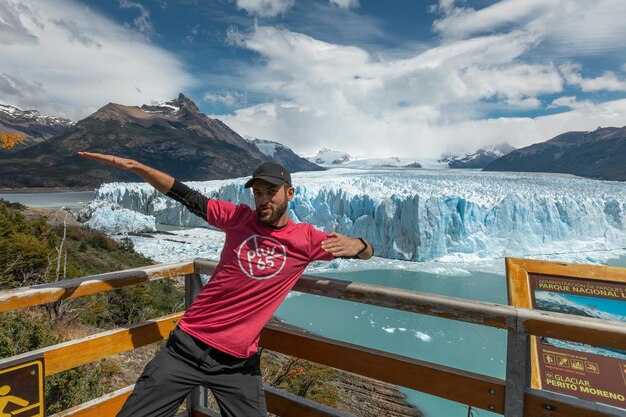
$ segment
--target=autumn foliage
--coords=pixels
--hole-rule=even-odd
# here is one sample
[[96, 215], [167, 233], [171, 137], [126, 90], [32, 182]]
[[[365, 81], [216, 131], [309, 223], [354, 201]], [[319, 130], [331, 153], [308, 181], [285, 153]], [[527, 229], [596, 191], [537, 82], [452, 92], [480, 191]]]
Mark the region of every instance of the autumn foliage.
[[0, 139], [1, 149], [8, 149], [12, 148], [17, 144], [23, 141], [24, 141], [25, 137], [19, 134], [0, 134]]

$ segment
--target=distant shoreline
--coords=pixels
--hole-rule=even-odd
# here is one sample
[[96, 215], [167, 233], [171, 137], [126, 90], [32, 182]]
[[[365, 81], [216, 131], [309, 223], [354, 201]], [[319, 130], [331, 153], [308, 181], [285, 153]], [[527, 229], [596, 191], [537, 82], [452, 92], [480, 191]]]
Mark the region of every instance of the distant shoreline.
[[78, 192], [95, 191], [95, 188], [91, 187], [67, 188], [69, 187], [51, 187], [47, 188], [43, 187], [35, 187], [31, 188], [0, 188], [0, 194], [26, 194], [30, 193], [34, 194], [39, 193], [50, 193], [73, 192]]

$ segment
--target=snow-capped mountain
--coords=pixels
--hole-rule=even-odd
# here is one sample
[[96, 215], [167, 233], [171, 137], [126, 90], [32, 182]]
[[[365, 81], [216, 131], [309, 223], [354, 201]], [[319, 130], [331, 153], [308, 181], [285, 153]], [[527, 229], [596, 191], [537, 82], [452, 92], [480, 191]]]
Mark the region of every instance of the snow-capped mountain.
[[399, 169], [404, 168], [422, 168], [422, 165], [413, 158], [387, 157], [385, 158], [372, 158], [354, 159], [342, 165], [342, 167], [348, 168], [365, 169], [395, 168]]
[[250, 137], [245, 137], [245, 139], [251, 143], [263, 154], [267, 157], [267, 160], [281, 164], [291, 172], [324, 170], [325, 169], [313, 163], [306, 159], [299, 156], [288, 147], [278, 142]]
[[144, 112], [153, 114], [161, 116], [166, 116], [175, 117], [183, 107], [187, 107], [199, 111], [197, 107], [193, 102], [183, 95], [178, 97], [180, 98], [170, 100], [166, 102], [159, 103], [155, 103], [148, 105], [145, 104], [140, 107]]
[[446, 162], [450, 168], [466, 168], [470, 169], [483, 168], [493, 161], [511, 152], [516, 149], [505, 143], [504, 143], [491, 147], [482, 148], [473, 153], [462, 156], [456, 153], [443, 153], [438, 162]]
[[594, 131], [574, 131], [564, 133], [544, 142], [534, 144], [524, 148], [511, 152], [487, 165], [483, 170], [488, 171], [544, 172], [565, 173], [598, 179], [626, 181], [626, 166], [623, 162], [626, 155], [626, 126], [598, 128]]
[[308, 160], [316, 164], [324, 166], [325, 165], [340, 165], [348, 162], [352, 160], [351, 156], [344, 152], [339, 151], [331, 150], [327, 148], [322, 148], [317, 154], [313, 156], [307, 157]]
[[[114, 103], [107, 104], [94, 113], [46, 141], [15, 152], [11, 158], [0, 155], [0, 188], [48, 187], [93, 188], [105, 182], [120, 181], [136, 181], [137, 177], [132, 173], [90, 161], [76, 156], [76, 151], [89, 151], [118, 155], [137, 160], [164, 171], [181, 180], [187, 181], [232, 178], [250, 174], [262, 162], [269, 158], [254, 145], [247, 141], [220, 120], [211, 118], [200, 112], [192, 100], [180, 94], [178, 98], [163, 103], [138, 106], [131, 106]], [[310, 168], [298, 166], [298, 170], [309, 169], [320, 169], [311, 164]]]
[[16, 133], [24, 136], [26, 140], [16, 146], [15, 150], [19, 150], [43, 141], [61, 132], [75, 124], [71, 120], [57, 116], [50, 116], [44, 115], [36, 110], [22, 110], [16, 107], [10, 105], [0, 104], [0, 133]]
[[16, 107], [10, 105], [0, 104], [0, 116], [3, 121], [16, 123], [29, 122], [49, 127], [53, 127], [57, 126], [64, 127], [70, 126], [74, 124], [71, 120], [57, 116], [47, 116], [42, 114], [36, 110], [22, 110]]
[[325, 167], [332, 168], [337, 167], [363, 169], [390, 168], [422, 168], [422, 165], [413, 158], [387, 157], [364, 158], [360, 157], [353, 157], [346, 153], [323, 148], [314, 156], [307, 157], [308, 160]]

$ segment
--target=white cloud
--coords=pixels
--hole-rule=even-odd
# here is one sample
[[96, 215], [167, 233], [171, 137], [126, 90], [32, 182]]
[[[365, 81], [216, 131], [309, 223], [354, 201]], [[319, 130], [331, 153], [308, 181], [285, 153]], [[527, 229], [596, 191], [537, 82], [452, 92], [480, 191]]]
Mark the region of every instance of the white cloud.
[[330, 3], [341, 8], [347, 9], [359, 7], [360, 6], [359, 1], [360, 0], [330, 0]]
[[227, 44], [238, 47], [245, 47], [244, 35], [240, 33], [238, 28], [235, 26], [231, 26], [227, 29], [225, 39]]
[[23, 78], [19, 72], [11, 73], [0, 73], [0, 95], [3, 101], [20, 103], [22, 109], [38, 109], [48, 104], [48, 98], [40, 82], [30, 83]]
[[617, 55], [626, 53], [626, 44], [623, 40], [626, 36], [626, 26], [623, 18], [626, 14], [626, 2], [619, 0], [568, 0], [562, 2], [552, 15], [546, 26], [546, 43], [551, 46], [550, 51], [556, 55], [570, 56], [574, 53], [578, 56], [600, 56], [610, 54]]
[[443, 140], [454, 144], [454, 138], [462, 137], [471, 141], [470, 149], [475, 149], [481, 143], [497, 144], [506, 139], [513, 147], [521, 147], [547, 140], [567, 131], [591, 131], [600, 126], [624, 126], [626, 119], [626, 99], [618, 100], [595, 104], [588, 101], [579, 102], [569, 101], [572, 110], [552, 115], [548, 115], [535, 118], [497, 118], [482, 120], [472, 120], [448, 126], [439, 126], [438, 133]]
[[36, 43], [38, 38], [32, 34], [22, 23], [20, 19], [20, 8], [23, 14], [30, 14], [30, 11], [26, 7], [15, 4], [12, 2], [7, 2], [3, 3], [0, 3], [0, 44], [6, 45]]
[[64, 19], [50, 19], [50, 22], [54, 24], [58, 27], [65, 30], [68, 34], [68, 42], [79, 42], [88, 47], [93, 46], [99, 48], [103, 46], [100, 44], [87, 34], [79, 27], [77, 23], [72, 21], [68, 21]]
[[568, 84], [578, 86], [584, 92], [591, 92], [604, 90], [607, 91], [626, 91], [626, 79], [623, 77], [619, 77], [611, 71], [606, 71], [600, 76], [593, 78], [585, 78], [580, 74], [581, 67], [580, 65], [570, 64], [564, 64], [559, 68]]
[[261, 17], [272, 17], [285, 14], [294, 4], [294, 0], [235, 0], [237, 5], [241, 9], [245, 10], [251, 15]]
[[240, 133], [277, 139], [302, 152], [313, 152], [323, 146], [331, 147], [341, 143], [344, 150], [358, 154], [368, 151], [378, 154], [397, 155], [411, 154], [435, 156], [449, 146], [439, 135], [442, 126], [458, 123], [480, 116], [476, 104], [482, 100], [495, 101], [500, 107], [537, 108], [541, 103], [539, 95], [562, 92], [563, 81], [559, 72], [553, 65], [531, 65], [517, 62], [517, 57], [526, 50], [530, 41], [520, 32], [450, 42], [412, 57], [382, 61], [361, 48], [326, 43], [302, 34], [265, 26], [257, 26], [253, 33], [241, 36], [244, 47], [260, 53], [267, 65], [252, 72], [247, 89], [261, 93], [270, 93], [282, 100], [239, 110], [233, 117], [218, 116]]
[[589, 110], [593, 109], [596, 106], [592, 102], [588, 100], [578, 101], [577, 96], [564, 96], [556, 99], [551, 102], [548, 107], [550, 109], [562, 107], [568, 108], [580, 111]]
[[523, 30], [533, 34], [538, 42], [543, 43], [553, 58], [557, 56], [598, 55], [619, 51], [623, 54], [626, 50], [623, 40], [626, 35], [626, 26], [623, 22], [623, 17], [626, 13], [626, 2], [618, 0], [503, 0], [479, 10], [468, 7], [455, 7], [453, 1], [444, 0], [436, 9], [444, 15], [434, 23], [433, 28], [447, 39], [461, 39], [477, 35], [516, 30]]
[[562, 79], [557, 70], [551, 65], [540, 65], [519, 64], [515, 65], [490, 67], [485, 69], [478, 66], [470, 67], [461, 74], [469, 89], [477, 94], [478, 98], [501, 97], [508, 103], [516, 107], [537, 108], [541, 102], [535, 97], [542, 94], [559, 93], [563, 88]]
[[560, 0], [503, 0], [490, 6], [477, 11], [471, 8], [453, 7], [452, 3], [447, 1], [440, 5], [440, 9], [444, 12], [444, 18], [434, 21], [433, 28], [445, 36], [453, 38], [465, 38], [474, 34], [489, 33], [503, 29], [513, 24], [518, 26], [540, 18], [545, 19], [550, 11], [559, 6]]
[[247, 105], [247, 101], [245, 95], [239, 92], [233, 91], [226, 91], [218, 94], [212, 93], [205, 93], [203, 97], [203, 101], [221, 103], [231, 107], [234, 106], [238, 106]]
[[[554, 64], [550, 57], [585, 54], [596, 47], [590, 37], [580, 36], [572, 31], [589, 30], [604, 37], [623, 34], [607, 42], [613, 48], [626, 48], [618, 43], [626, 37], [626, 28], [621, 19], [610, 16], [609, 9], [619, 18], [626, 13], [626, 3], [612, 0], [504, 0], [479, 10], [466, 7], [464, 2], [441, 0], [433, 11], [443, 14], [433, 27], [442, 35], [440, 43], [418, 53], [391, 57], [359, 47], [325, 42], [303, 34], [267, 26], [256, 26], [251, 33], [237, 32], [236, 44], [261, 55], [261, 65], [246, 70], [247, 83], [242, 89], [277, 99], [240, 110], [229, 116], [218, 116], [241, 134], [279, 140], [301, 153], [314, 153], [322, 147], [340, 148], [353, 154], [391, 156], [434, 157], [455, 147], [472, 151], [480, 147], [506, 141], [518, 147], [550, 138], [567, 130], [591, 130], [599, 126], [622, 126], [626, 124], [626, 101], [596, 102], [571, 96], [554, 99], [555, 94], [570, 95], [564, 88], [574, 85], [586, 92], [603, 90], [624, 91], [624, 77], [608, 70], [595, 78], [583, 78], [578, 67], [565, 67]], [[558, 109], [561, 113], [540, 117], [506, 117], [507, 112], [515, 115], [521, 109], [532, 110], [545, 108]], [[566, 33], [577, 39], [567, 51], [555, 51], [565, 38]], [[490, 111], [496, 111], [503, 116], [496, 118], [485, 118]], [[593, 29], [593, 25], [607, 25], [602, 29]]]
[[153, 36], [155, 32], [154, 26], [150, 18], [150, 13], [148, 9], [140, 3], [128, 0], [119, 0], [119, 7], [128, 9], [135, 8], [139, 11], [139, 16], [133, 20], [134, 25], [138, 30], [144, 34], [149, 37]]
[[63, 115], [76, 120], [85, 116], [109, 102], [117, 102], [127, 104], [140, 104], [171, 99], [194, 84], [193, 78], [183, 70], [181, 63], [171, 54], [151, 44], [142, 36], [99, 15], [82, 5], [70, 0], [26, 0], [19, 3], [9, 0], [6, 7], [0, 9], [0, 20], [18, 22], [23, 26], [16, 28], [18, 33], [28, 33], [33, 38], [27, 43], [15, 41], [10, 48], [0, 48], [0, 86], [2, 101], [22, 108], [33, 107], [46, 113]]

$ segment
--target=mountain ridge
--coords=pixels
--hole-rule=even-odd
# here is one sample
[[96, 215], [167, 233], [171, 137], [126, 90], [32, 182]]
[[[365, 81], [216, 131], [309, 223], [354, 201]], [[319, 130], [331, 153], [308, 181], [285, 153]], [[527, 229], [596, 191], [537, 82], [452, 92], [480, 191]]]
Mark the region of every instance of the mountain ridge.
[[485, 167], [484, 171], [509, 171], [562, 173], [603, 180], [626, 180], [626, 168], [623, 163], [626, 152], [626, 126], [622, 127], [600, 127], [593, 131], [571, 131], [560, 134], [551, 139], [516, 150], [495, 160]]
[[472, 169], [483, 168], [496, 159], [509, 153], [515, 149], [506, 142], [490, 147], [480, 148], [474, 153], [463, 156], [453, 153], [442, 154], [438, 161], [439, 162], [447, 163], [449, 168]]
[[28, 147], [44, 141], [68, 128], [75, 123], [71, 120], [58, 116], [51, 116], [45, 115], [36, 110], [22, 110], [16, 107], [4, 104], [0, 104], [0, 133], [18, 134], [24, 137], [24, 141], [16, 145], [13, 149], [4, 151], [14, 152]]
[[[92, 189], [105, 182], [134, 182], [138, 180], [135, 174], [80, 158], [75, 154], [79, 151], [86, 151], [112, 154], [134, 159], [170, 174], [182, 181], [193, 181], [230, 178], [250, 175], [257, 165], [270, 159], [253, 144], [247, 141], [218, 119], [212, 119], [200, 112], [195, 104], [181, 93], [177, 99], [156, 105], [132, 106], [110, 103], [46, 141], [9, 154], [5, 153], [0, 154], [0, 189], [63, 187], [73, 189]], [[296, 157], [287, 168], [294, 171], [302, 170], [302, 158]]]

